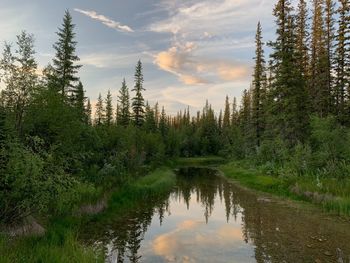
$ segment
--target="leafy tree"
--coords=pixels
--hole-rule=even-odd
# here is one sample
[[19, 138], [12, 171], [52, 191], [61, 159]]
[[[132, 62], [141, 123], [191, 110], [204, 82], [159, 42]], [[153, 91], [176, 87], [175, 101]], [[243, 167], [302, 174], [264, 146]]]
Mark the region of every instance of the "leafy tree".
[[3, 57], [0, 62], [1, 76], [6, 86], [2, 94], [2, 97], [6, 106], [14, 116], [15, 127], [18, 133], [22, 134], [22, 125], [24, 114], [34, 92], [38, 81], [36, 70], [37, 70], [37, 64], [34, 57], [35, 52], [34, 49], [34, 37], [24, 31], [19, 35], [17, 37], [17, 48], [14, 55], [9, 44], [5, 44], [3, 55]]
[[72, 17], [67, 9], [64, 15], [63, 21], [62, 28], [59, 28], [57, 33], [58, 37], [57, 41], [53, 46], [56, 52], [55, 56], [53, 60], [54, 75], [53, 75], [58, 91], [60, 91], [63, 97], [66, 97], [69, 91], [73, 97], [77, 92], [77, 88], [76, 83], [79, 79], [76, 75], [81, 65], [75, 63], [79, 61], [79, 57], [76, 54], [76, 46], [77, 42], [74, 40], [75, 36], [74, 28], [75, 26], [72, 22]]
[[143, 125], [144, 121], [144, 97], [143, 99], [142, 91], [146, 91], [143, 87], [143, 81], [144, 81], [143, 77], [142, 68], [142, 64], [140, 60], [139, 60], [136, 67], [135, 74], [135, 85], [132, 91], [136, 92], [135, 96], [132, 101], [132, 105], [133, 113], [134, 123], [137, 127], [141, 127]]

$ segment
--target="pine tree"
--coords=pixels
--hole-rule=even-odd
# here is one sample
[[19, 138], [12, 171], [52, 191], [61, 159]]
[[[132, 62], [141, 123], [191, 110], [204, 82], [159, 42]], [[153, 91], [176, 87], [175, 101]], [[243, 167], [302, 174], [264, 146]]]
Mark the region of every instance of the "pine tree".
[[226, 95], [225, 106], [223, 121], [223, 129], [226, 130], [230, 127], [230, 121], [231, 115], [230, 106], [229, 97], [227, 96]]
[[81, 65], [77, 65], [76, 62], [79, 61], [79, 57], [75, 54], [77, 42], [74, 40], [75, 36], [74, 29], [75, 26], [72, 22], [72, 18], [68, 10], [66, 10], [63, 20], [62, 28], [59, 28], [57, 33], [58, 37], [58, 41], [53, 46], [56, 52], [55, 56], [53, 60], [54, 74], [55, 84], [64, 98], [70, 92], [73, 97], [77, 92], [77, 88], [76, 83], [79, 79], [76, 75]]
[[74, 105], [80, 117], [83, 122], [86, 122], [87, 118], [85, 106], [86, 96], [85, 98], [85, 93], [83, 87], [83, 85], [80, 80], [77, 86], [77, 91], [75, 95]]
[[307, 78], [309, 74], [309, 54], [308, 39], [309, 35], [308, 32], [309, 26], [307, 22], [308, 20], [308, 14], [307, 5], [305, 0], [299, 0], [296, 19], [296, 47], [299, 57], [298, 62], [299, 60], [299, 66], [302, 72], [303, 76], [307, 79]]
[[101, 94], [99, 94], [98, 100], [95, 107], [95, 125], [97, 125], [98, 126], [103, 124], [105, 119], [105, 112], [103, 100]]
[[233, 126], [238, 126], [239, 113], [237, 107], [237, 100], [235, 96], [233, 99], [232, 109], [231, 122], [232, 127]]
[[160, 118], [159, 114], [160, 116], [159, 109], [159, 104], [157, 101], [154, 107], [155, 118], [156, 126], [157, 128], [159, 125], [159, 116]]
[[144, 129], [148, 132], [155, 132], [157, 127], [156, 126], [155, 116], [154, 111], [147, 102], [146, 104], [145, 111], [145, 116]]
[[118, 101], [118, 120], [116, 121], [119, 123], [117, 124], [125, 127], [129, 125], [130, 121], [130, 109], [129, 92], [125, 79], [124, 79], [122, 83], [122, 86], [119, 92]]
[[306, 84], [302, 75], [302, 71], [298, 66], [298, 54], [296, 46], [296, 40], [295, 23], [294, 18], [291, 13], [292, 9], [290, 2], [286, 0], [280, 0], [276, 6], [274, 12], [277, 24], [277, 40], [271, 44], [273, 49], [272, 58], [273, 81], [269, 90], [269, 129], [273, 129], [274, 137], [280, 135], [292, 146], [299, 141], [303, 141], [307, 133], [308, 115], [307, 107], [308, 101], [306, 91]]
[[92, 125], [92, 109], [90, 99], [87, 99], [87, 102], [85, 110], [86, 122], [88, 125]]
[[160, 118], [159, 123], [159, 130], [163, 138], [165, 138], [168, 132], [167, 118], [164, 107], [163, 105]]
[[263, 46], [262, 37], [262, 29], [259, 21], [257, 28], [256, 39], [255, 38], [256, 48], [255, 64], [253, 78], [252, 102], [253, 106], [252, 113], [252, 119], [255, 131], [256, 146], [260, 147], [261, 139], [262, 135], [265, 124], [264, 123], [263, 100], [265, 95], [266, 79], [265, 66], [265, 62]]
[[340, 0], [340, 5], [338, 11], [339, 15], [338, 28], [336, 39], [335, 65], [336, 77], [335, 91], [336, 113], [340, 123], [344, 124], [350, 121], [347, 112], [347, 95], [350, 90], [350, 54], [350, 20], [349, 16], [350, 10], [350, 3], [346, 0]]
[[321, 117], [327, 116], [330, 111], [329, 99], [331, 95], [329, 91], [328, 71], [327, 68], [328, 62], [326, 37], [325, 24], [323, 17], [323, 8], [324, 0], [313, 0], [313, 17], [312, 32], [311, 55], [311, 67], [310, 92], [310, 98], [313, 98], [312, 111], [317, 114]]
[[328, 93], [327, 91], [328, 101], [328, 113], [334, 113], [334, 99], [333, 95], [334, 91], [333, 82], [333, 76], [332, 74], [334, 70], [333, 64], [334, 58], [334, 42], [335, 36], [334, 27], [335, 19], [334, 21], [335, 7], [335, 3], [331, 0], [325, 0], [325, 22], [326, 36], [325, 40], [326, 46], [326, 57], [327, 61], [326, 68], [326, 78]]
[[112, 103], [112, 96], [110, 90], [108, 90], [107, 96], [105, 100], [105, 123], [107, 126], [111, 126], [113, 123], [113, 118], [114, 120], [113, 114], [114, 116], [114, 111]]
[[144, 81], [143, 77], [142, 68], [142, 64], [140, 60], [139, 60], [136, 67], [135, 74], [135, 85], [133, 89], [131, 90], [136, 93], [134, 99], [133, 97], [132, 105], [133, 113], [134, 123], [137, 127], [141, 127], [143, 125], [144, 119], [144, 99], [142, 93], [145, 89], [143, 87], [143, 81]]
[[218, 121], [218, 126], [219, 130], [222, 130], [223, 126], [223, 114], [221, 108], [220, 110], [218, 119], [217, 123]]

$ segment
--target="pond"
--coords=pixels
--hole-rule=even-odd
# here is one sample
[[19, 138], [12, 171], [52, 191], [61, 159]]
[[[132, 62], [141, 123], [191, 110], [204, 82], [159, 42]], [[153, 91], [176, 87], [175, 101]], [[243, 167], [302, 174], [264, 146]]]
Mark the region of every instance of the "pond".
[[90, 224], [81, 232], [81, 237], [86, 243], [98, 247], [103, 247], [107, 257], [106, 262], [219, 262], [235, 262], [239, 263], [250, 262], [317, 262], [350, 262], [350, 224], [336, 217], [332, 217], [313, 208], [307, 209], [288, 203], [261, 196], [254, 192], [244, 189], [229, 182], [214, 169], [206, 168], [189, 168], [178, 169], [176, 187], [166, 196], [145, 198], [142, 202], [122, 216], [106, 223]]

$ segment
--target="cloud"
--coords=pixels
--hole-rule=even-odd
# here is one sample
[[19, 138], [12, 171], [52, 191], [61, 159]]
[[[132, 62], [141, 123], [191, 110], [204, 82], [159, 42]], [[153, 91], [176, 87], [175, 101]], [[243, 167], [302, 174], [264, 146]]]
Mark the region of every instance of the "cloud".
[[249, 76], [249, 70], [247, 65], [236, 65], [237, 63], [220, 59], [211, 59], [203, 57], [194, 56], [195, 44], [188, 42], [184, 46], [180, 47], [173, 46], [166, 51], [162, 51], [154, 56], [154, 63], [161, 69], [177, 76], [181, 82], [187, 85], [208, 84], [213, 82], [232, 81], [244, 79]]
[[103, 15], [100, 15], [95, 12], [96, 11], [83, 10], [76, 8], [74, 10], [91, 18], [95, 20], [99, 21], [103, 24], [109, 27], [122, 32], [134, 32], [134, 30], [128, 26], [127, 25], [123, 25], [119, 22], [113, 20]]

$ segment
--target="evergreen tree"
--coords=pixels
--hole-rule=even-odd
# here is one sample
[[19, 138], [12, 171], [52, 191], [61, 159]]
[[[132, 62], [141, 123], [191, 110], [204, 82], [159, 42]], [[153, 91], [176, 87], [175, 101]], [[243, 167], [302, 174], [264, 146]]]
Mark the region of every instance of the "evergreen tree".
[[237, 107], [237, 100], [235, 96], [233, 99], [232, 109], [231, 122], [232, 127], [233, 126], [238, 126], [239, 113]]
[[218, 121], [218, 126], [219, 130], [222, 130], [223, 126], [223, 115], [222, 110], [220, 110], [218, 119], [217, 123]]
[[107, 96], [105, 102], [105, 123], [107, 126], [111, 126], [113, 123], [113, 118], [114, 112], [112, 102], [112, 96], [110, 90], [108, 90]]
[[87, 118], [85, 106], [85, 103], [86, 99], [84, 90], [81, 82], [80, 80], [77, 86], [77, 91], [75, 95], [74, 105], [82, 121], [86, 122]]
[[117, 119], [118, 125], [121, 125], [125, 127], [129, 125], [130, 121], [130, 109], [129, 92], [125, 79], [124, 79], [122, 83], [122, 86], [119, 92], [118, 101], [118, 117]]
[[163, 138], [165, 138], [168, 132], [167, 118], [164, 107], [163, 105], [160, 118], [159, 123], [159, 130]]
[[79, 57], [75, 54], [77, 42], [74, 40], [75, 36], [74, 29], [75, 25], [72, 23], [72, 18], [68, 10], [66, 10], [63, 20], [62, 28], [59, 28], [57, 33], [58, 37], [58, 41], [53, 46], [56, 52], [55, 56], [53, 60], [55, 86], [56, 84], [59, 92], [60, 91], [63, 97], [66, 97], [69, 91], [73, 97], [77, 92], [77, 88], [76, 83], [79, 79], [76, 75], [81, 65], [77, 65], [76, 62], [79, 61]]
[[312, 111], [318, 114], [321, 118], [327, 116], [330, 111], [330, 95], [328, 76], [329, 73], [327, 69], [328, 62], [326, 37], [325, 24], [323, 17], [323, 8], [324, 0], [313, 0], [313, 17], [312, 32], [311, 55], [311, 69], [310, 92], [310, 98], [313, 98]]
[[230, 97], [226, 96], [225, 105], [225, 107], [223, 119], [223, 129], [226, 130], [230, 127], [230, 122], [231, 114], [230, 107], [229, 98]]
[[255, 64], [253, 78], [252, 102], [253, 106], [252, 113], [252, 119], [255, 131], [255, 136], [256, 146], [260, 147], [261, 139], [262, 135], [265, 124], [264, 123], [263, 100], [265, 95], [266, 79], [265, 66], [265, 62], [263, 46], [262, 37], [262, 29], [259, 21], [257, 28], [256, 39], [255, 38], [256, 48]]
[[350, 10], [350, 3], [346, 0], [340, 0], [340, 5], [338, 11], [339, 15], [338, 28], [336, 39], [335, 65], [336, 77], [335, 91], [336, 113], [339, 121], [343, 124], [350, 121], [347, 112], [347, 95], [350, 90], [350, 54], [350, 20], [349, 16]]
[[90, 99], [87, 99], [87, 102], [85, 110], [86, 122], [88, 125], [92, 125], [92, 109]]
[[274, 77], [270, 88], [269, 97], [269, 120], [270, 124], [269, 129], [273, 129], [273, 136], [280, 135], [292, 146], [298, 141], [303, 141], [307, 133], [308, 115], [307, 107], [308, 101], [306, 91], [306, 84], [302, 74], [301, 70], [298, 66], [298, 54], [296, 46], [296, 38], [294, 18], [291, 13], [292, 9], [290, 2], [286, 0], [280, 0], [276, 6], [274, 12], [277, 24], [277, 40], [271, 44], [273, 48], [273, 52], [271, 56], [273, 60], [272, 67]]
[[308, 14], [307, 5], [305, 0], [299, 0], [296, 19], [296, 46], [297, 52], [299, 56], [298, 63], [299, 61], [299, 66], [302, 72], [303, 76], [307, 78], [309, 74], [309, 58], [308, 37], [309, 37], [308, 30], [309, 26], [307, 22], [308, 20]]
[[132, 105], [133, 113], [134, 123], [137, 127], [141, 127], [143, 125], [144, 119], [144, 99], [142, 93], [145, 89], [143, 87], [143, 81], [144, 81], [143, 77], [142, 68], [142, 64], [140, 60], [139, 60], [136, 67], [135, 74], [135, 85], [133, 89], [131, 90], [135, 92], [135, 97], [133, 98]]
[[95, 125], [99, 125], [98, 126], [104, 123], [105, 117], [105, 111], [102, 97], [100, 92], [98, 99], [98, 100], [95, 107]]
[[156, 123], [154, 111], [147, 102], [146, 104], [145, 111], [145, 116], [144, 129], [148, 132], [155, 132], [157, 128], [156, 125]]
[[326, 48], [326, 57], [327, 61], [326, 68], [326, 77], [327, 85], [328, 93], [327, 91], [328, 101], [328, 113], [334, 112], [334, 99], [333, 95], [334, 91], [333, 82], [333, 74], [334, 69], [333, 65], [334, 57], [334, 40], [335, 36], [334, 27], [335, 19], [334, 21], [335, 7], [335, 3], [331, 0], [325, 0], [325, 22], [326, 34], [325, 38]]

